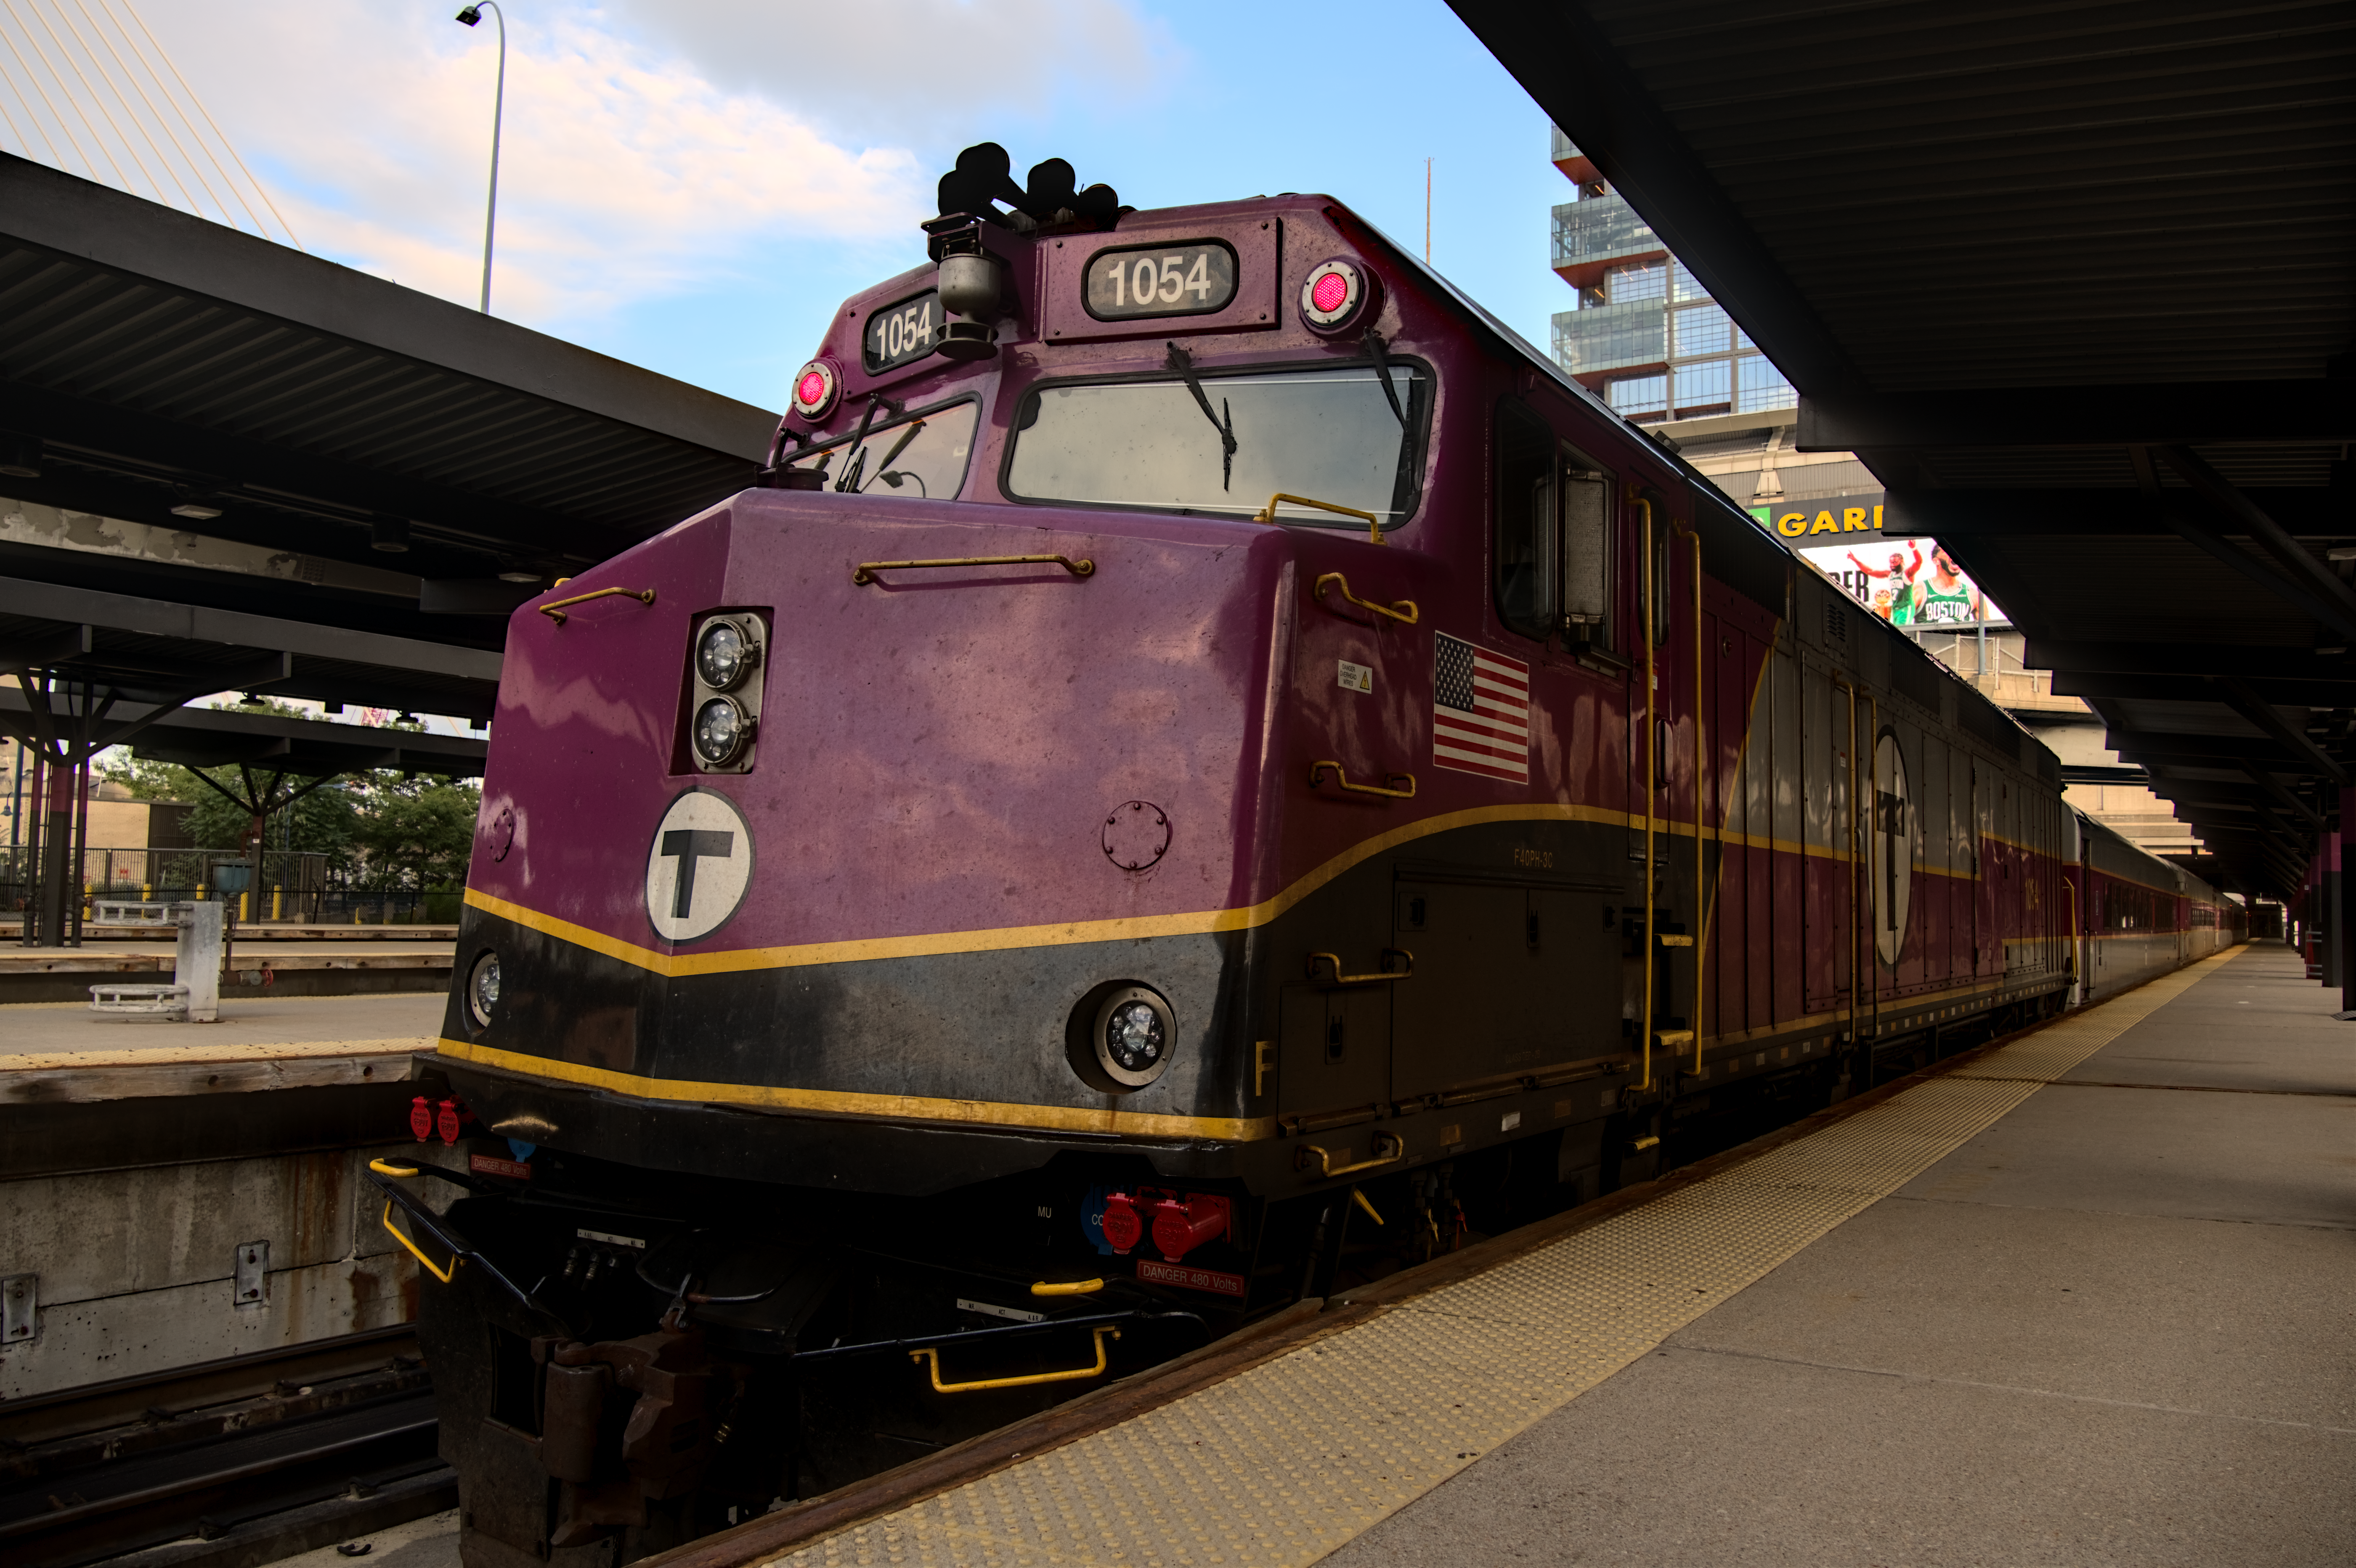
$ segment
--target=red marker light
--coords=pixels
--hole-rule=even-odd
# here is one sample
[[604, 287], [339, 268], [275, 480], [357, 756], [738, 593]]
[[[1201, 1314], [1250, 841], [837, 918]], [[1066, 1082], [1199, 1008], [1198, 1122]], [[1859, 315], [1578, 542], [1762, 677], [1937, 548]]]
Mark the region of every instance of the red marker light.
[[1379, 293], [1376, 277], [1350, 258], [1331, 258], [1312, 268], [1304, 279], [1299, 306], [1302, 323], [1320, 334], [1335, 335], [1353, 328], [1359, 318], [1368, 314]]
[[840, 382], [834, 366], [821, 358], [806, 364], [796, 375], [792, 400], [794, 411], [807, 420], [815, 421], [823, 418], [833, 407], [839, 395]]

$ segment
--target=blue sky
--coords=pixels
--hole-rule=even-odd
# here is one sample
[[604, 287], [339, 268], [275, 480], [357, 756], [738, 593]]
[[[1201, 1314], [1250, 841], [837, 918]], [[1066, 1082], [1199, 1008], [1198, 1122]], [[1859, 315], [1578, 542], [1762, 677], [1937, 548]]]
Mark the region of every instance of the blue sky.
[[[726, 0], [518, 0], [512, 8], [494, 314], [772, 409], [841, 297], [919, 261], [934, 179], [970, 141], [1000, 140], [1021, 167], [1055, 155], [1143, 208], [1301, 189], [1331, 192], [1410, 246], [1422, 242], [1425, 157], [1434, 158], [1434, 264], [1524, 334], [1543, 344], [1548, 315], [1572, 302], [1547, 267], [1547, 211], [1569, 188], [1547, 160], [1546, 118], [1443, 5], [1381, 0], [1355, 5], [1143, 0], [871, 0], [856, 8]], [[455, 1], [145, 0], [141, 11], [313, 251], [470, 304], [477, 286], [495, 44], [490, 18], [472, 31], [451, 21]]]

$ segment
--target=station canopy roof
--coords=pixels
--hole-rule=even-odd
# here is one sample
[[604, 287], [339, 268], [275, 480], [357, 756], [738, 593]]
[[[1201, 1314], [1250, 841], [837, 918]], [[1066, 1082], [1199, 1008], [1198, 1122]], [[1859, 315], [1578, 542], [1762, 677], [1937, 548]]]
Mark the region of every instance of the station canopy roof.
[[1799, 445], [1856, 452], [1886, 485], [1890, 524], [1935, 533], [2027, 635], [2028, 662], [2094, 708], [2115, 749], [2201, 834], [2232, 887], [2288, 896], [2356, 771], [2356, 487], [2347, 460], [2356, 413], [2356, 12], [2335, 0], [2228, 7], [2174, 0], [2042, 5], [1875, 3], [1794, 10], [1719, 0], [1451, 0], [1455, 11], [1801, 391]]
[[365, 770], [391, 770], [455, 778], [478, 777], [483, 773], [487, 743], [480, 738], [389, 728], [369, 728], [278, 714], [123, 701], [89, 714], [37, 714], [21, 690], [0, 686], [0, 732], [37, 741], [44, 728], [78, 726], [88, 720], [101, 735], [116, 731], [137, 757], [195, 768], [245, 767], [255, 774], [318, 779]]
[[0, 157], [0, 575], [497, 651], [508, 610], [552, 580], [606, 558], [748, 485], [765, 458], [776, 415], [370, 275], [12, 155]]
[[48, 672], [53, 681], [134, 702], [177, 704], [225, 689], [487, 720], [494, 711], [501, 656], [494, 651], [393, 636], [379, 633], [0, 576], [0, 670], [31, 669]]

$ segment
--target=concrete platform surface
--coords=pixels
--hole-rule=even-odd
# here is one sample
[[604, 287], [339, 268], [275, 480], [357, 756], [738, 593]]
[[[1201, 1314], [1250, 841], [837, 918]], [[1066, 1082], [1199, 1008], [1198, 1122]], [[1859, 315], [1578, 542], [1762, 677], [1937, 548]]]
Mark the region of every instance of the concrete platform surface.
[[[412, 941], [358, 944], [336, 941], [276, 941], [256, 944], [241, 937], [230, 945], [231, 967], [292, 968], [418, 966], [449, 967], [455, 950], [455, 942]], [[176, 968], [175, 953], [170, 945], [129, 942], [92, 942], [76, 948], [0, 946], [0, 975], [78, 972], [111, 973], [149, 970], [170, 974]]]
[[441, 993], [224, 999], [220, 1020], [207, 1024], [105, 1017], [90, 1012], [87, 1001], [0, 1005], [0, 1071], [25, 1065], [11, 1059], [68, 1053], [180, 1052], [191, 1048], [215, 1051], [235, 1047], [342, 1048], [356, 1042], [401, 1040], [423, 1049], [438, 1038], [446, 1001]]
[[2338, 997], [2306, 980], [2297, 955], [2267, 944], [2222, 965], [1920, 1175], [1666, 1339], [1657, 1348], [1325, 1558], [1335, 1568], [1509, 1564], [2344, 1564], [2356, 1561], [2356, 1025], [2330, 1019]]

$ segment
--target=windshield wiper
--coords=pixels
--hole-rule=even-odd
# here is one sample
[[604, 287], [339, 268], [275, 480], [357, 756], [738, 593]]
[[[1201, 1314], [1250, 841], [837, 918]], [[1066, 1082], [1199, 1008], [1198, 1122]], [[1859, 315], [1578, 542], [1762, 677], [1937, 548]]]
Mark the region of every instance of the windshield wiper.
[[898, 417], [902, 405], [894, 405], [879, 392], [872, 395], [857, 430], [848, 444], [851, 458], [836, 486], [837, 491], [857, 493], [860, 489], [866, 454], [864, 442], [880, 408], [892, 417]]
[[1229, 488], [1233, 459], [1238, 443], [1233, 432], [1231, 411], [1226, 400], [1223, 398], [1221, 408], [1228, 416], [1224, 423], [1218, 415], [1214, 414], [1194, 368], [1191, 354], [1173, 342], [1169, 340], [1166, 368], [1180, 375], [1197, 405], [1220, 436], [1223, 449], [1223, 492]]
[[1363, 342], [1376, 370], [1379, 380], [1392, 411], [1404, 432], [1409, 428], [1408, 419], [1394, 387], [1387, 354], [1387, 346], [1376, 328], [1370, 325], [1365, 331]]
[[900, 476], [890, 472], [892, 465], [916, 437], [926, 426], [926, 421], [918, 420], [909, 425], [897, 442], [888, 451], [878, 465], [878, 476], [890, 482], [894, 489], [898, 488]]

